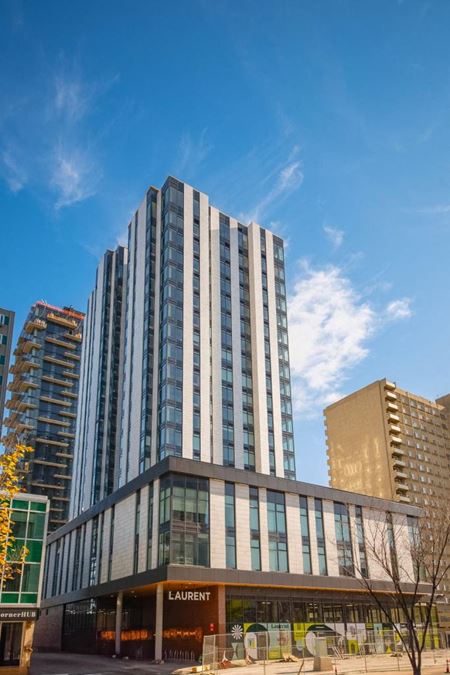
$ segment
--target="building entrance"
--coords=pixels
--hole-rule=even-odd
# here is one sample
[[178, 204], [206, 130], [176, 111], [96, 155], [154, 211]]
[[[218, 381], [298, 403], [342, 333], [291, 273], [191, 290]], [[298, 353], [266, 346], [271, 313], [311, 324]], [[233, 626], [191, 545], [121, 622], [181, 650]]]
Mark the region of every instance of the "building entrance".
[[10, 623], [2, 623], [0, 631], [0, 666], [19, 666], [20, 663], [23, 624], [20, 622], [12, 622]]

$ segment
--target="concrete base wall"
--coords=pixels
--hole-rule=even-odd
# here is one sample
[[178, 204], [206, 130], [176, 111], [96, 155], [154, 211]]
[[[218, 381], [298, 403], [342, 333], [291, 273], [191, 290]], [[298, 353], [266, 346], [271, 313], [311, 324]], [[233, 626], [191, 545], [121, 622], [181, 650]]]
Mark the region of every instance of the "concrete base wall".
[[35, 625], [33, 645], [33, 649], [37, 651], [61, 651], [62, 643], [63, 606], [57, 606], [42, 610], [39, 618]]

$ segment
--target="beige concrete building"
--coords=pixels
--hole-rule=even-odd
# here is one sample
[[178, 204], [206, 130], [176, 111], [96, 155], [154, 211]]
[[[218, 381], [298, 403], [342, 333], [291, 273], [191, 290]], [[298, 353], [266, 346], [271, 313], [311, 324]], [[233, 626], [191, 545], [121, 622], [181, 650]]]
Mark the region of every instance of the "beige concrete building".
[[[384, 379], [372, 383], [329, 406], [324, 410], [330, 485], [335, 488], [348, 490], [419, 506], [438, 508], [450, 500], [450, 438], [449, 433], [450, 395], [431, 401], [397, 387], [395, 383]], [[443, 619], [450, 629], [450, 609], [440, 613]], [[450, 596], [450, 584], [444, 591]]]

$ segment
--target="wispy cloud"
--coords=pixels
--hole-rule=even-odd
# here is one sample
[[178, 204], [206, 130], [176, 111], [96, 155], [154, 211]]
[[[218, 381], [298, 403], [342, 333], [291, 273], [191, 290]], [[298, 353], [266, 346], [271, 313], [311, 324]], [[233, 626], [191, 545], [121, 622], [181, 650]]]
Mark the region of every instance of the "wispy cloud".
[[323, 230], [326, 236], [331, 243], [334, 249], [338, 249], [342, 244], [344, 240], [344, 231], [336, 228], [334, 228], [328, 225], [324, 225]]
[[322, 408], [341, 397], [340, 387], [352, 369], [368, 356], [370, 339], [389, 321], [409, 318], [407, 298], [391, 301], [385, 309], [377, 310], [375, 306], [359, 293], [341, 268], [331, 265], [314, 269], [306, 260], [301, 260], [299, 274], [288, 302], [291, 364], [295, 408], [297, 413], [305, 417], [314, 417], [321, 413]]
[[22, 163], [17, 154], [17, 151], [10, 146], [2, 149], [0, 159], [1, 173], [9, 188], [13, 193], [17, 193], [23, 189], [27, 182], [27, 173]]
[[55, 157], [54, 168], [51, 178], [51, 184], [56, 194], [55, 208], [58, 210], [84, 200], [94, 195], [96, 191], [101, 175], [90, 157], [85, 155], [79, 151], [68, 153], [59, 149]]
[[[25, 188], [36, 191], [46, 199], [51, 199], [56, 212], [93, 196], [96, 192], [103, 174], [100, 161], [99, 145], [103, 128], [109, 124], [109, 120], [102, 126], [97, 125], [94, 132], [87, 118], [94, 112], [99, 99], [117, 81], [118, 75], [111, 79], [105, 78], [101, 82], [89, 81], [83, 78], [79, 64], [74, 60], [69, 63], [61, 57], [58, 63], [42, 82], [10, 106], [14, 113], [0, 118], [0, 176], [12, 192], [16, 193]], [[0, 99], [0, 107], [8, 95], [4, 94]]]
[[386, 317], [391, 320], [403, 319], [410, 318], [413, 313], [411, 307], [411, 298], [403, 298], [392, 301], [388, 304], [386, 308]]
[[214, 145], [208, 140], [208, 130], [204, 127], [198, 138], [194, 138], [190, 133], [183, 134], [180, 140], [178, 150], [178, 156], [175, 162], [175, 173], [181, 179], [188, 176], [194, 176], [197, 170], [212, 150]]
[[436, 204], [438, 205], [433, 205], [416, 209], [412, 209], [413, 212], [426, 215], [436, 215], [450, 213], [450, 204]]
[[294, 146], [292, 149], [288, 158], [282, 165], [278, 167], [273, 176], [270, 177], [273, 182], [273, 186], [249, 212], [243, 215], [246, 220], [261, 222], [274, 202], [285, 198], [294, 192], [302, 185], [304, 178], [302, 163], [299, 159], [295, 159], [299, 151], [298, 146]]

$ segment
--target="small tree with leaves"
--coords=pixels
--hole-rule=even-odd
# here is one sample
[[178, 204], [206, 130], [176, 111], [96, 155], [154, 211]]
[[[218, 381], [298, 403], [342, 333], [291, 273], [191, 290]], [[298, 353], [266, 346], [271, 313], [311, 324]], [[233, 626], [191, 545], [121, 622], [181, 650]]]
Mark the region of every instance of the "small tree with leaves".
[[26, 457], [33, 449], [23, 444], [16, 444], [0, 456], [0, 577], [3, 585], [21, 571], [22, 565], [29, 551], [23, 546], [17, 549], [11, 519], [11, 502], [14, 497], [21, 489], [21, 468]]
[[[364, 544], [370, 567], [378, 578], [383, 577], [387, 580], [387, 592], [380, 593], [379, 587], [355, 564], [355, 576], [370, 595], [385, 621], [391, 624], [410, 662], [414, 675], [421, 675], [423, 652], [430, 642], [429, 632], [431, 627], [436, 601], [441, 592], [442, 585], [450, 573], [450, 508], [436, 509], [423, 509], [421, 518], [408, 517], [407, 527], [395, 523], [389, 513], [381, 516], [380, 512], [368, 521], [364, 535]], [[391, 620], [391, 608], [398, 607], [403, 617], [402, 626]]]

